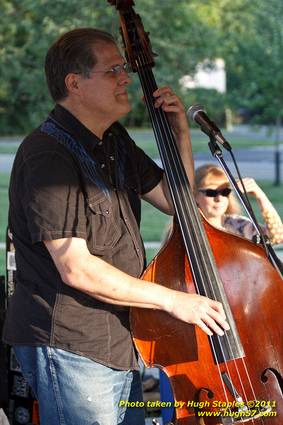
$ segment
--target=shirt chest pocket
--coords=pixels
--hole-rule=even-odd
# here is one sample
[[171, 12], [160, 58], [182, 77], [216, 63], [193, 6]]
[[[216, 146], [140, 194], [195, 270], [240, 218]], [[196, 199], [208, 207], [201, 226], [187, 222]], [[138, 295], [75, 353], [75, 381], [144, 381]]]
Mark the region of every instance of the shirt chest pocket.
[[92, 239], [93, 246], [95, 250], [104, 251], [113, 248], [121, 237], [122, 232], [119, 225], [121, 219], [114, 214], [115, 208], [111, 200], [104, 196], [102, 197], [89, 199], [88, 204], [89, 212], [89, 216]]

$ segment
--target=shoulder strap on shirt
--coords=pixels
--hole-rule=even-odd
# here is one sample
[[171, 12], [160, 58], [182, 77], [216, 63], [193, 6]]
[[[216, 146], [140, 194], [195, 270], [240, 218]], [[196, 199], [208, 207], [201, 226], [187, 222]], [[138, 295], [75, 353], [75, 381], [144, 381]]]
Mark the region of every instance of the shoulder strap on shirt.
[[68, 132], [55, 120], [49, 116], [46, 121], [41, 124], [40, 129], [42, 132], [47, 134], [55, 138], [61, 144], [66, 148], [67, 148], [80, 164], [85, 177], [93, 183], [109, 198], [109, 188], [102, 175], [99, 167], [95, 160], [89, 155], [81, 143], [74, 139], [72, 135]]

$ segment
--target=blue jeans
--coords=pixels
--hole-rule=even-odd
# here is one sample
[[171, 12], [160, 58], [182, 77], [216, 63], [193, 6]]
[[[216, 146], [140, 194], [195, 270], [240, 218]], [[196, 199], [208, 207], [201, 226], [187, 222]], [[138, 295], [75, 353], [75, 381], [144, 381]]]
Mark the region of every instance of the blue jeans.
[[142, 392], [139, 371], [124, 371], [112, 369], [87, 358], [59, 349], [43, 346], [34, 347], [28, 346], [14, 346], [13, 348], [25, 378], [31, 387], [39, 403], [40, 425], [114, 425], [118, 424], [127, 425], [145, 425], [144, 409], [136, 407], [127, 408], [125, 401], [142, 401]]

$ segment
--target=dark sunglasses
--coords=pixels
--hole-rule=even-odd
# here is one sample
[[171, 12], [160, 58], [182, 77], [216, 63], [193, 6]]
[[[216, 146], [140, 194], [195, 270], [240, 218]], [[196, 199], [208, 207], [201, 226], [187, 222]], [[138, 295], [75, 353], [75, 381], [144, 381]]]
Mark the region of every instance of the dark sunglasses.
[[214, 189], [199, 189], [198, 191], [204, 194], [208, 197], [215, 197], [219, 195], [226, 197], [228, 197], [232, 190], [230, 189], [232, 188], [224, 188], [222, 189], [218, 189], [220, 190]]

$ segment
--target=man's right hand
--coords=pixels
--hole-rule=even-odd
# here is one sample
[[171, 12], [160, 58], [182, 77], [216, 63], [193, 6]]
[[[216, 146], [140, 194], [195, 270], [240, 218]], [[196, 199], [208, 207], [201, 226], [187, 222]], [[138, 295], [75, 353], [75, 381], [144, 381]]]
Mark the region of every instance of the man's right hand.
[[174, 317], [185, 322], [199, 326], [204, 332], [211, 336], [215, 333], [223, 337], [224, 333], [223, 330], [229, 330], [230, 328], [226, 318], [222, 304], [207, 297], [196, 294], [187, 294], [182, 292], [174, 291], [167, 306], [166, 311]]

